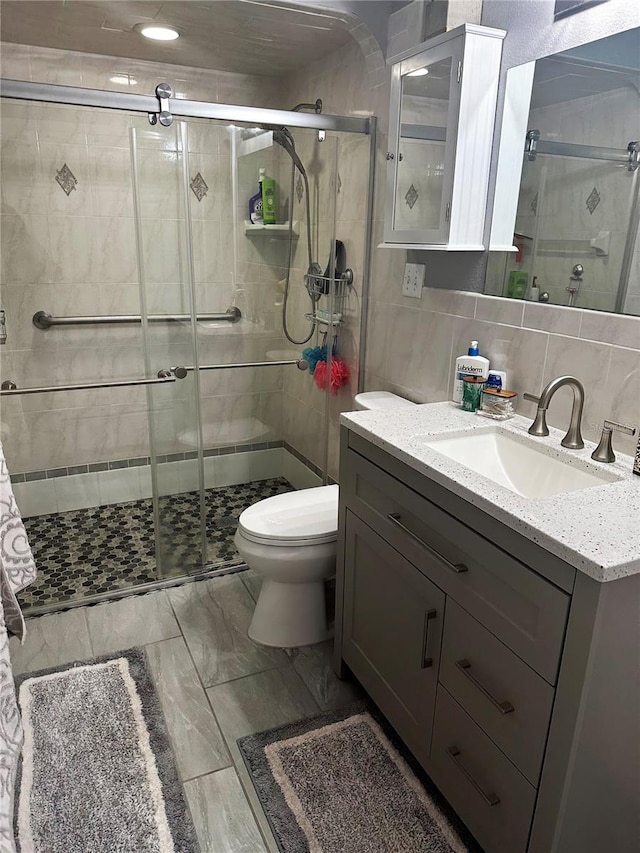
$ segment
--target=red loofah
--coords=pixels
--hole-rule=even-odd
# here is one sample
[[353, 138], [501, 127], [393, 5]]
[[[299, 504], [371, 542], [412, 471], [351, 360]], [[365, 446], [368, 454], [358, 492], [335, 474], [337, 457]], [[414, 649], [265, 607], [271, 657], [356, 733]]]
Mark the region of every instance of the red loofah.
[[347, 363], [340, 359], [334, 358], [331, 363], [331, 394], [335, 396], [339, 388], [345, 385], [349, 379], [349, 369]]
[[[334, 358], [331, 362], [330, 391], [332, 396], [336, 396], [339, 388], [345, 385], [349, 379], [349, 369], [346, 363], [340, 359]], [[313, 375], [314, 381], [321, 390], [326, 390], [327, 384], [327, 366], [326, 362], [318, 362]]]
[[326, 390], [327, 366], [326, 362], [317, 362], [313, 375], [313, 379], [315, 383], [321, 390]]

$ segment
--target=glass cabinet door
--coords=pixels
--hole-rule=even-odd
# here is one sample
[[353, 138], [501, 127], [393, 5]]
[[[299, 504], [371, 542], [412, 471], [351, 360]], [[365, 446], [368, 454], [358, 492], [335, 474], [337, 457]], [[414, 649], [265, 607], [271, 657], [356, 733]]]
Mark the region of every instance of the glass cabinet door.
[[448, 240], [458, 113], [462, 41], [455, 40], [426, 51], [396, 64], [393, 68], [390, 124], [391, 132], [388, 159], [387, 192], [387, 214], [385, 224], [385, 241], [393, 242], [445, 244]]

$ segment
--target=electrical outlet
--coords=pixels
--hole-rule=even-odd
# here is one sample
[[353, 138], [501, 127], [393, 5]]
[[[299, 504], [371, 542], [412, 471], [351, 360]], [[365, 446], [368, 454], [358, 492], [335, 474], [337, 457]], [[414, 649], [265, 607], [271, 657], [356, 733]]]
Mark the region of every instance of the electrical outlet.
[[402, 289], [402, 294], [405, 296], [421, 299], [425, 275], [425, 265], [405, 263], [405, 268]]

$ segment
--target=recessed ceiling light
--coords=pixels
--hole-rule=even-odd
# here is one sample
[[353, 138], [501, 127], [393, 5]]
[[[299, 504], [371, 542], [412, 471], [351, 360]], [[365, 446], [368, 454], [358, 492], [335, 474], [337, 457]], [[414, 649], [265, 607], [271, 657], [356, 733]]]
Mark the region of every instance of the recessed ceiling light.
[[418, 77], [424, 76], [428, 75], [429, 71], [428, 68], [422, 67], [424, 68], [419, 68], [409, 73], [407, 76]]
[[172, 41], [179, 38], [179, 32], [172, 27], [160, 25], [142, 24], [136, 26], [137, 31], [144, 37], [150, 39], [160, 41]]

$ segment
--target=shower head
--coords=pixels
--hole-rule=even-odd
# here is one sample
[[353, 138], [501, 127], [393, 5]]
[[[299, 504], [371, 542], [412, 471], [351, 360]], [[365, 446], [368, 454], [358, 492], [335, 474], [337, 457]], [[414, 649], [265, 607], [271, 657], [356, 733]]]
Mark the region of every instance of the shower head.
[[302, 162], [295, 149], [295, 144], [292, 135], [286, 127], [284, 127], [273, 131], [273, 141], [283, 147], [290, 157], [302, 175], [306, 178], [306, 171]]

